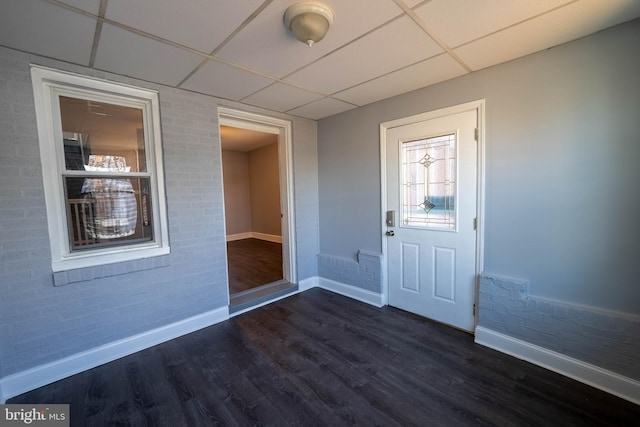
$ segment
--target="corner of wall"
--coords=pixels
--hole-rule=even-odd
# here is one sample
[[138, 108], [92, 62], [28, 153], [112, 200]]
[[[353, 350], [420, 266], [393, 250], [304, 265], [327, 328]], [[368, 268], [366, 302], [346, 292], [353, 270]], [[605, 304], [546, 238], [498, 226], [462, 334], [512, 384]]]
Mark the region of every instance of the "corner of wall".
[[[640, 385], [640, 355], [637, 351], [640, 346], [640, 317], [632, 314], [602, 310], [592, 307], [571, 304], [529, 295], [529, 286], [528, 281], [484, 273], [480, 277], [479, 302], [479, 324], [476, 334], [491, 336], [501, 336], [500, 341], [506, 340], [520, 343], [520, 348], [533, 346], [555, 354], [555, 360], [571, 359], [577, 364], [588, 366], [608, 372], [610, 377], [620, 376]], [[535, 354], [543, 354], [536, 350]]]

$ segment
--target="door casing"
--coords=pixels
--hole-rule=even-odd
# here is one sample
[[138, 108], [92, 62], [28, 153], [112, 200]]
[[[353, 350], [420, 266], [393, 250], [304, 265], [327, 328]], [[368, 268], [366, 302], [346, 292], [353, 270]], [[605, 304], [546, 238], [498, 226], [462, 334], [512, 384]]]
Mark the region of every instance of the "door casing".
[[[389, 299], [388, 272], [387, 265], [388, 255], [387, 238], [385, 234], [387, 227], [385, 221], [388, 197], [387, 192], [387, 166], [386, 162], [387, 144], [387, 130], [396, 127], [421, 122], [472, 110], [477, 111], [478, 140], [477, 163], [477, 200], [476, 204], [477, 222], [476, 257], [475, 261], [476, 281], [474, 302], [476, 309], [478, 304], [478, 290], [479, 274], [483, 271], [484, 249], [484, 222], [485, 164], [485, 100], [482, 99], [423, 113], [386, 122], [380, 123], [380, 139], [381, 179], [380, 186], [381, 190], [380, 223], [381, 244], [383, 257], [382, 268], [382, 303], [388, 306]], [[477, 326], [478, 310], [475, 309], [474, 324]]]
[[218, 107], [219, 125], [224, 125], [278, 135], [278, 152], [280, 175], [280, 190], [282, 221], [283, 271], [283, 278], [290, 283], [297, 284], [295, 234], [295, 216], [293, 186], [292, 126], [290, 121], [279, 119], [264, 115], [237, 110], [226, 107]]

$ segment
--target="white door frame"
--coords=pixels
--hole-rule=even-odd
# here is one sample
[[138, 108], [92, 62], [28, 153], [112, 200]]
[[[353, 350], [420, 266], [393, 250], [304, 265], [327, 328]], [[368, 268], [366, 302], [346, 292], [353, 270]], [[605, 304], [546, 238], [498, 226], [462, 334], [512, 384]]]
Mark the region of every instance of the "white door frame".
[[[482, 99], [462, 104], [381, 123], [380, 128], [381, 194], [381, 231], [383, 260], [382, 265], [382, 303], [388, 306], [389, 294], [387, 260], [388, 260], [385, 216], [387, 209], [387, 173], [386, 164], [387, 142], [386, 137], [388, 129], [438, 118], [472, 110], [477, 111], [478, 140], [477, 163], [477, 204], [476, 208], [477, 218], [476, 257], [475, 263], [476, 273], [476, 281], [474, 306], [477, 307], [478, 299], [478, 288], [479, 274], [483, 271], [484, 249], [484, 211], [485, 175], [485, 101]], [[475, 325], [477, 325], [477, 310], [475, 310]]]
[[[282, 222], [283, 268], [283, 278], [293, 285], [297, 283], [295, 235], [295, 215], [293, 189], [292, 125], [290, 121], [279, 119], [264, 115], [218, 106], [219, 126], [222, 125], [278, 135], [278, 150], [280, 177], [280, 187]], [[225, 219], [225, 236], [226, 234], [226, 217]]]

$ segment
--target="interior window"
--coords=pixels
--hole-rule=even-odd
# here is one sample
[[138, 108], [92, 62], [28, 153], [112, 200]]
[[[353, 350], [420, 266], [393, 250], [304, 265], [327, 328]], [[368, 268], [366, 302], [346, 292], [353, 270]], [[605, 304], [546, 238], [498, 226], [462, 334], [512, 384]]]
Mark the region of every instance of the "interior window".
[[114, 245], [122, 245], [153, 240], [153, 228], [152, 219], [149, 215], [149, 206], [151, 202], [150, 179], [146, 165], [144, 128], [142, 109], [64, 96], [59, 96], [60, 113], [62, 129], [62, 140], [65, 164], [64, 179], [69, 243], [71, 251]]
[[156, 92], [33, 66], [32, 72], [50, 237], [53, 271], [59, 271], [158, 255], [169, 253], [162, 171], [158, 100]]

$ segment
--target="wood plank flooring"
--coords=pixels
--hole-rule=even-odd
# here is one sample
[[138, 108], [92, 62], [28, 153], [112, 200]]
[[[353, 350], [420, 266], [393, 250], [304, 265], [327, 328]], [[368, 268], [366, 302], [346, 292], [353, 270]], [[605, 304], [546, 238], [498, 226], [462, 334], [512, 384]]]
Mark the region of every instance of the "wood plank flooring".
[[230, 294], [238, 293], [258, 286], [263, 285], [283, 279], [283, 275], [282, 266], [283, 262], [282, 255], [282, 244], [252, 238], [227, 242], [227, 246]]
[[11, 399], [9, 403], [70, 403], [72, 426], [240, 426], [261, 425], [284, 426], [603, 426], [624, 426], [639, 425], [640, 407], [565, 377], [473, 343], [473, 336], [390, 307], [380, 309], [319, 289], [312, 289], [226, 321]]

